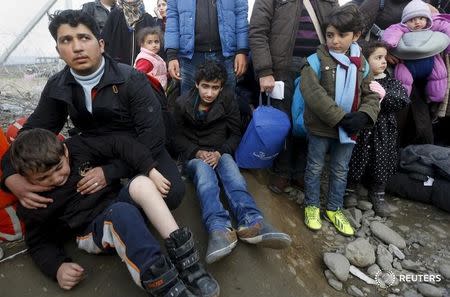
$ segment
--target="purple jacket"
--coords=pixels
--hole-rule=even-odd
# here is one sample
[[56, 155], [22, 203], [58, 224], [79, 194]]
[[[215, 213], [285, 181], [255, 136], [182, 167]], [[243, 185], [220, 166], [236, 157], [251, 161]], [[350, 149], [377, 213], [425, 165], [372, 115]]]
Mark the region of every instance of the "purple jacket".
[[[431, 101], [436, 102], [442, 102], [445, 96], [447, 85], [447, 71], [446, 66], [440, 54], [434, 56], [434, 64], [433, 69], [428, 79], [426, 89], [426, 93]], [[410, 30], [405, 24], [400, 23], [389, 26], [383, 33], [382, 39], [390, 48], [396, 48], [404, 33], [410, 32]], [[437, 14], [432, 17], [433, 20], [429, 27], [429, 30], [441, 32], [449, 36], [450, 36], [450, 15], [444, 14]], [[395, 66], [395, 78], [401, 81], [410, 96], [411, 94], [413, 79], [411, 74], [406, 66], [401, 62]], [[445, 51], [445, 53], [450, 53], [450, 44]]]

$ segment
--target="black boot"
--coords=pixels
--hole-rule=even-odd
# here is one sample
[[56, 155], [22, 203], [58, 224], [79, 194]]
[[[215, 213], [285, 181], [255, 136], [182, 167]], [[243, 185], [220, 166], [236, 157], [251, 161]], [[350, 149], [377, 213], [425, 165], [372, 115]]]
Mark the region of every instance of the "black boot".
[[389, 217], [390, 215], [390, 211], [389, 206], [385, 200], [384, 198], [385, 194], [384, 192], [369, 192], [369, 197], [373, 205], [373, 209], [378, 216], [383, 217]]
[[191, 231], [185, 227], [171, 233], [168, 239], [166, 239], [165, 244], [170, 258], [177, 268], [180, 274], [180, 277], [189, 289], [196, 295], [204, 297], [212, 297], [219, 296], [220, 289], [217, 282], [203, 267], [199, 260], [200, 259], [198, 250], [195, 247], [193, 235]]
[[155, 297], [196, 297], [186, 287], [179, 277], [178, 272], [167, 256], [160, 256], [160, 258], [149, 268], [141, 275], [141, 280], [143, 288], [148, 292], [150, 296]]
[[344, 196], [344, 206], [345, 208], [349, 208], [357, 206], [358, 197], [354, 189], [347, 188], [345, 191]]

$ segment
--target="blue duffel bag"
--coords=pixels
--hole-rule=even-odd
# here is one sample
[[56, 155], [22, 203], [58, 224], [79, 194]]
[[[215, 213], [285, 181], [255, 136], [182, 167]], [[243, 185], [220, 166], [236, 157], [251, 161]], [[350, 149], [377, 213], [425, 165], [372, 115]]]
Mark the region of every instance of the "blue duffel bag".
[[291, 121], [286, 113], [270, 106], [270, 98], [267, 106], [262, 105], [261, 95], [259, 105], [253, 113], [253, 117], [248, 126], [235, 153], [235, 158], [237, 165], [241, 168], [267, 168], [272, 166], [274, 160], [283, 148], [285, 139], [291, 128]]

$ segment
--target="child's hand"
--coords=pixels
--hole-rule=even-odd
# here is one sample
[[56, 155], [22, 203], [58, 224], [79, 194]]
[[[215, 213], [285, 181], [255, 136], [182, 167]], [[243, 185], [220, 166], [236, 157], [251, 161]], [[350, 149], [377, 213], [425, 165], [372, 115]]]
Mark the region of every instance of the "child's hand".
[[196, 158], [200, 159], [204, 161], [205, 161], [208, 156], [209, 156], [210, 152], [203, 150], [199, 150], [198, 152], [197, 150], [196, 157]]
[[219, 161], [221, 156], [220, 152], [216, 151], [212, 152], [209, 152], [208, 156], [204, 161], [214, 169], [217, 167]]
[[379, 94], [380, 98], [380, 102], [382, 101], [386, 94], [386, 92], [384, 88], [376, 81], [371, 81], [369, 85], [370, 90]]
[[150, 172], [149, 174], [149, 178], [153, 181], [156, 186], [156, 187], [161, 194], [163, 198], [167, 197], [167, 195], [170, 189], [171, 185], [170, 181], [167, 180], [157, 169], [153, 168]]
[[62, 289], [69, 290], [71, 289], [84, 279], [85, 275], [84, 270], [79, 264], [75, 263], [63, 263], [58, 269], [56, 277], [59, 285]]

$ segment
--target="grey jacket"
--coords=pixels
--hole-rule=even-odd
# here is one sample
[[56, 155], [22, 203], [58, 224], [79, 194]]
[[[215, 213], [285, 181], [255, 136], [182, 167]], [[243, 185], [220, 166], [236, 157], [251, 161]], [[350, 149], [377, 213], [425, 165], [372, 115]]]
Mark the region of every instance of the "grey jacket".
[[[295, 44], [296, 33], [298, 29], [299, 19], [303, 5], [301, 0], [256, 0], [253, 9], [249, 29], [249, 44], [252, 54], [254, 68], [258, 77], [270, 75], [282, 71], [291, 70], [293, 49]], [[325, 17], [330, 13], [333, 8], [338, 6], [338, 0], [318, 0], [311, 1], [321, 25]]]
[[[82, 11], [92, 16], [96, 21], [99, 27], [100, 31], [102, 31], [110, 12], [101, 4], [100, 0], [95, 0], [94, 2], [90, 2], [83, 4], [82, 9]], [[114, 5], [111, 9], [111, 11], [114, 7]]]
[[450, 148], [427, 144], [423, 144], [421, 145], [409, 145], [401, 151], [400, 166], [404, 171], [421, 174], [432, 177], [436, 177], [440, 176], [450, 181]]

